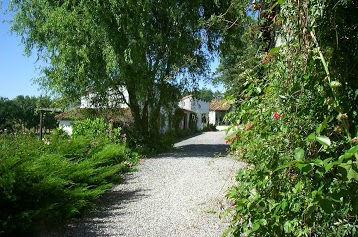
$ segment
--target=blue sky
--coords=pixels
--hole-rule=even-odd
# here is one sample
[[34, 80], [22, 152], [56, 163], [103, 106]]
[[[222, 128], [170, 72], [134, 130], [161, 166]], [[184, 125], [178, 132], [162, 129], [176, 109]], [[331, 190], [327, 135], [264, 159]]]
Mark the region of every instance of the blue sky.
[[[40, 76], [40, 72], [37, 68], [40, 64], [36, 62], [36, 54], [32, 55], [28, 57], [24, 55], [24, 47], [21, 43], [21, 38], [14, 33], [10, 33], [10, 24], [3, 21], [7, 21], [11, 19], [9, 13], [3, 14], [8, 5], [8, 0], [4, 0], [1, 4], [1, 0], [0, 1], [1, 5], [0, 12], [0, 97], [5, 97], [12, 99], [19, 95], [40, 96], [41, 92], [38, 85], [34, 84], [32, 79], [36, 78]], [[209, 85], [209, 89], [223, 91], [222, 86], [215, 88]], [[218, 61], [213, 63], [213, 67], [217, 68]]]
[[39, 76], [39, 71], [35, 70], [36, 66], [36, 55], [29, 57], [24, 56], [24, 46], [20, 44], [21, 39], [14, 34], [10, 34], [10, 25], [4, 21], [10, 20], [11, 15], [7, 14], [4, 15], [4, 11], [7, 7], [8, 1], [4, 0], [0, 9], [0, 43], [0, 96], [12, 99], [19, 95], [39, 96], [41, 94], [37, 85], [33, 85], [32, 78], [35, 78]]

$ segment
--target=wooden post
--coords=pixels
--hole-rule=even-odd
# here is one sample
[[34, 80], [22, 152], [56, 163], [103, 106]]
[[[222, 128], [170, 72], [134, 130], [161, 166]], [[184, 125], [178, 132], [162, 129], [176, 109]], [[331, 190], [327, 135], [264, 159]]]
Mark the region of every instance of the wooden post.
[[42, 110], [41, 109], [39, 110], [40, 114], [40, 134], [39, 137], [41, 141], [43, 137], [42, 130], [42, 119], [43, 121], [42, 116]]
[[40, 115], [40, 130], [39, 139], [42, 140], [43, 136], [43, 113], [49, 112], [53, 112], [58, 113], [63, 111], [61, 109], [53, 108], [41, 108], [39, 109]]

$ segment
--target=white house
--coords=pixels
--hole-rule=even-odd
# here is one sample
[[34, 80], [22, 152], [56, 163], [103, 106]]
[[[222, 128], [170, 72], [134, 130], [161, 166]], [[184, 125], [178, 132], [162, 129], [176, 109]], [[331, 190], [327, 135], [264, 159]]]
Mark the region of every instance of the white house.
[[185, 129], [189, 128], [190, 124], [190, 119], [197, 122], [196, 123], [196, 129], [200, 129], [201, 128], [209, 122], [209, 102], [204, 100], [198, 99], [193, 97], [193, 95], [189, 95], [184, 97], [178, 102], [178, 107], [183, 110], [185, 114], [181, 127]]
[[209, 122], [210, 124], [219, 125], [226, 125], [227, 121], [224, 120], [225, 115], [230, 111], [231, 111], [232, 107], [229, 103], [226, 103], [220, 100], [213, 100], [210, 102], [209, 113]]
[[59, 119], [59, 127], [64, 131], [68, 133], [66, 134], [72, 135], [72, 126], [73, 120], [61, 119]]
[[106, 96], [106, 98], [107, 104], [103, 104], [102, 100], [101, 103], [102, 104], [96, 103], [95, 99], [96, 95], [92, 93], [86, 96], [81, 97], [81, 101], [80, 108], [128, 108], [129, 96], [128, 91], [123, 87], [119, 87], [117, 91], [115, 93], [113, 90], [109, 90]]
[[[184, 129], [193, 128], [198, 130], [202, 128], [209, 123], [209, 119], [211, 121], [209, 110], [210, 103], [207, 101], [199, 99], [193, 97], [193, 95], [189, 95], [182, 98], [178, 103], [178, 107], [173, 109], [173, 111], [169, 113], [166, 111], [162, 110], [163, 117], [157, 118], [163, 121], [161, 130], [163, 133], [169, 130], [169, 118], [164, 114], [172, 114], [175, 109], [178, 109], [184, 112], [184, 117], [179, 126], [180, 129]], [[128, 91], [123, 88], [120, 88], [120, 93], [113, 93], [109, 92], [108, 95], [107, 104], [96, 104], [95, 99], [95, 94], [90, 94], [87, 96], [81, 98], [81, 104], [79, 109], [75, 109], [61, 114], [57, 116], [60, 125], [64, 130], [70, 134], [72, 134], [72, 127], [71, 123], [75, 120], [73, 118], [80, 119], [81, 116], [77, 115], [82, 113], [87, 109], [102, 109], [113, 108], [124, 109], [129, 108], [127, 104], [129, 101]], [[124, 100], [128, 102], [124, 104]], [[214, 125], [218, 123], [213, 122]]]

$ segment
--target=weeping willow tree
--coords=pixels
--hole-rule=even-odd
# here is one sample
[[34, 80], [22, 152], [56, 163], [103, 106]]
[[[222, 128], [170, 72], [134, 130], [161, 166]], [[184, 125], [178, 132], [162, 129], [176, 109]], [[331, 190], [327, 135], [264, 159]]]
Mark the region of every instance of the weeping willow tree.
[[[159, 134], [159, 119], [162, 108], [173, 106], [178, 98], [178, 90], [190, 85], [195, 85], [200, 80], [206, 77], [211, 53], [217, 47], [218, 32], [204, 23], [214, 13], [218, 14], [226, 9], [226, 3], [220, 4], [216, 1], [182, 1], [178, 0], [158, 1], [143, 0], [139, 1], [121, 1], [117, 0], [97, 1], [75, 1], [65, 0], [61, 1], [43, 0], [16, 0], [10, 2], [10, 10], [15, 11], [11, 29], [21, 35], [27, 53], [37, 52], [38, 56], [46, 62], [43, 68], [43, 76], [37, 80], [40, 85], [70, 100], [78, 100], [80, 96], [90, 93], [94, 94], [99, 101], [104, 101], [109, 91], [118, 97], [131, 108], [136, 130], [146, 140]], [[125, 96], [120, 88], [126, 88], [129, 95], [129, 101], [125, 101]]]

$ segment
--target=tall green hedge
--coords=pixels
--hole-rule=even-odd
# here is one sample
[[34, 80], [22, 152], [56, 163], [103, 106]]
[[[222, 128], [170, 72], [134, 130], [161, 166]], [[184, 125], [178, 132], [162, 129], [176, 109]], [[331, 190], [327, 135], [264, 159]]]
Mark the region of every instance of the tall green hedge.
[[[287, 0], [285, 1], [271, 1], [265, 13], [274, 24], [269, 26], [278, 31], [276, 37], [280, 37], [282, 44], [275, 46], [268, 52], [255, 52], [254, 58], [260, 58], [250, 72], [245, 71], [236, 77], [236, 84], [241, 86], [231, 98], [237, 104], [237, 109], [231, 114], [232, 134], [227, 138], [231, 146], [232, 154], [247, 162], [247, 166], [238, 172], [236, 185], [230, 191], [228, 195], [232, 205], [228, 210], [232, 221], [227, 235], [235, 236], [358, 236], [358, 230], [358, 99], [358, 56], [358, 37], [356, 14], [358, 7], [354, 1], [331, 1], [327, 0], [299, 1]], [[259, 29], [261, 19], [250, 26], [252, 31]], [[271, 11], [279, 5], [280, 11], [275, 14]], [[240, 66], [245, 65], [252, 66], [243, 62]]]

